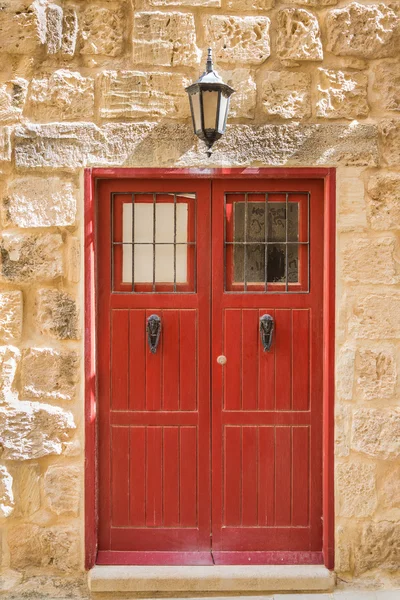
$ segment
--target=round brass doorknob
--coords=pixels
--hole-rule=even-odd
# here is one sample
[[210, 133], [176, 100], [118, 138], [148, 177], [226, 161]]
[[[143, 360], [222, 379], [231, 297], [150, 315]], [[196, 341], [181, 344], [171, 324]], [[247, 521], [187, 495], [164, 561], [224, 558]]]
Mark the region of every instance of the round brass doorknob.
[[217, 363], [221, 365], [225, 365], [227, 361], [227, 360], [226, 356], [222, 355], [221, 355], [217, 357]]

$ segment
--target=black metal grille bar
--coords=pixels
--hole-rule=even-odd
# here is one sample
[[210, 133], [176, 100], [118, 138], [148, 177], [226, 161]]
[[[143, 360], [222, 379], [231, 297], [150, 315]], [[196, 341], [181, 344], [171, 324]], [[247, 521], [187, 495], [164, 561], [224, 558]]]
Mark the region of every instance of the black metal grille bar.
[[155, 292], [156, 290], [156, 286], [155, 282], [156, 276], [155, 272], [156, 268], [156, 244], [155, 246], [156, 240], [156, 195], [157, 194], [153, 193], [153, 270], [152, 291]]
[[176, 194], [174, 194], [174, 243], [173, 250], [174, 254], [173, 256], [174, 264], [173, 268], [174, 274], [174, 291], [175, 293], [177, 288], [176, 283], [176, 237], [177, 221], [176, 223], [177, 217], [177, 201]]
[[248, 193], [245, 193], [245, 202], [244, 225], [244, 268], [243, 266], [244, 272], [244, 290], [246, 293], [247, 289], [247, 246], [246, 248], [247, 242], [247, 237], [248, 215]]
[[135, 213], [135, 195], [136, 194], [132, 193], [132, 233], [131, 237], [132, 247], [131, 255], [132, 257], [132, 292], [134, 292], [135, 282], [135, 267], [134, 263], [135, 257], [135, 246], [134, 241]]
[[288, 205], [288, 193], [286, 193], [285, 196], [285, 239], [286, 243], [285, 250], [285, 287], [286, 293], [288, 290], [288, 224], [289, 220]]

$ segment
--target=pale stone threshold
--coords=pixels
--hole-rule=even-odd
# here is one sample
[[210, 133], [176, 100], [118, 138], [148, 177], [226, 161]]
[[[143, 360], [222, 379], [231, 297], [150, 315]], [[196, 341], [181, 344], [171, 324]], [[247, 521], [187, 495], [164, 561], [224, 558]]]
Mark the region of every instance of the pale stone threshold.
[[299, 592], [325, 592], [334, 590], [335, 580], [335, 574], [321, 565], [285, 565], [261, 566], [257, 565], [233, 566], [112, 566], [96, 565], [89, 573], [88, 581], [91, 592], [101, 593], [110, 592], [129, 592], [141, 594], [151, 592], [170, 594], [174, 592], [189, 594], [193, 592], [200, 593], [210, 593], [221, 592], [232, 593]]

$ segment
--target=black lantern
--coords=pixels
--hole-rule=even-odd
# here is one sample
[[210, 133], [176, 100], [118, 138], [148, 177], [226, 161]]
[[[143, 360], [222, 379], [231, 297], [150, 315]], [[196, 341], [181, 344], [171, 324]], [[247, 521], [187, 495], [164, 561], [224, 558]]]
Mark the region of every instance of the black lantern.
[[206, 70], [199, 79], [185, 89], [189, 96], [194, 132], [197, 136], [207, 144], [208, 148], [207, 155], [211, 157], [211, 147], [225, 132], [229, 107], [230, 97], [235, 90], [223, 82], [222, 78], [213, 70], [212, 55], [212, 51], [209, 47], [206, 66]]

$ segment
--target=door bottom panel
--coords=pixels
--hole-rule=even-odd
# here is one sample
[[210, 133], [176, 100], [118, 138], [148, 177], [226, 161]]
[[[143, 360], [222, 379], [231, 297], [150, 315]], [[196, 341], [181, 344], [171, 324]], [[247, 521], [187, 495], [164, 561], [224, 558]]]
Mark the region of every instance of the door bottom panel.
[[301, 551], [297, 552], [285, 551], [273, 551], [269, 552], [261, 551], [250, 552], [220, 551], [213, 551], [212, 555], [214, 560], [215, 565], [303, 565], [310, 565], [323, 564], [323, 556], [322, 552], [313, 552]]
[[183, 552], [153, 551], [149, 552], [137, 551], [99, 551], [97, 555], [96, 564], [103, 565], [125, 565], [150, 566], [154, 565], [177, 566], [212, 566], [214, 563], [210, 552]]

